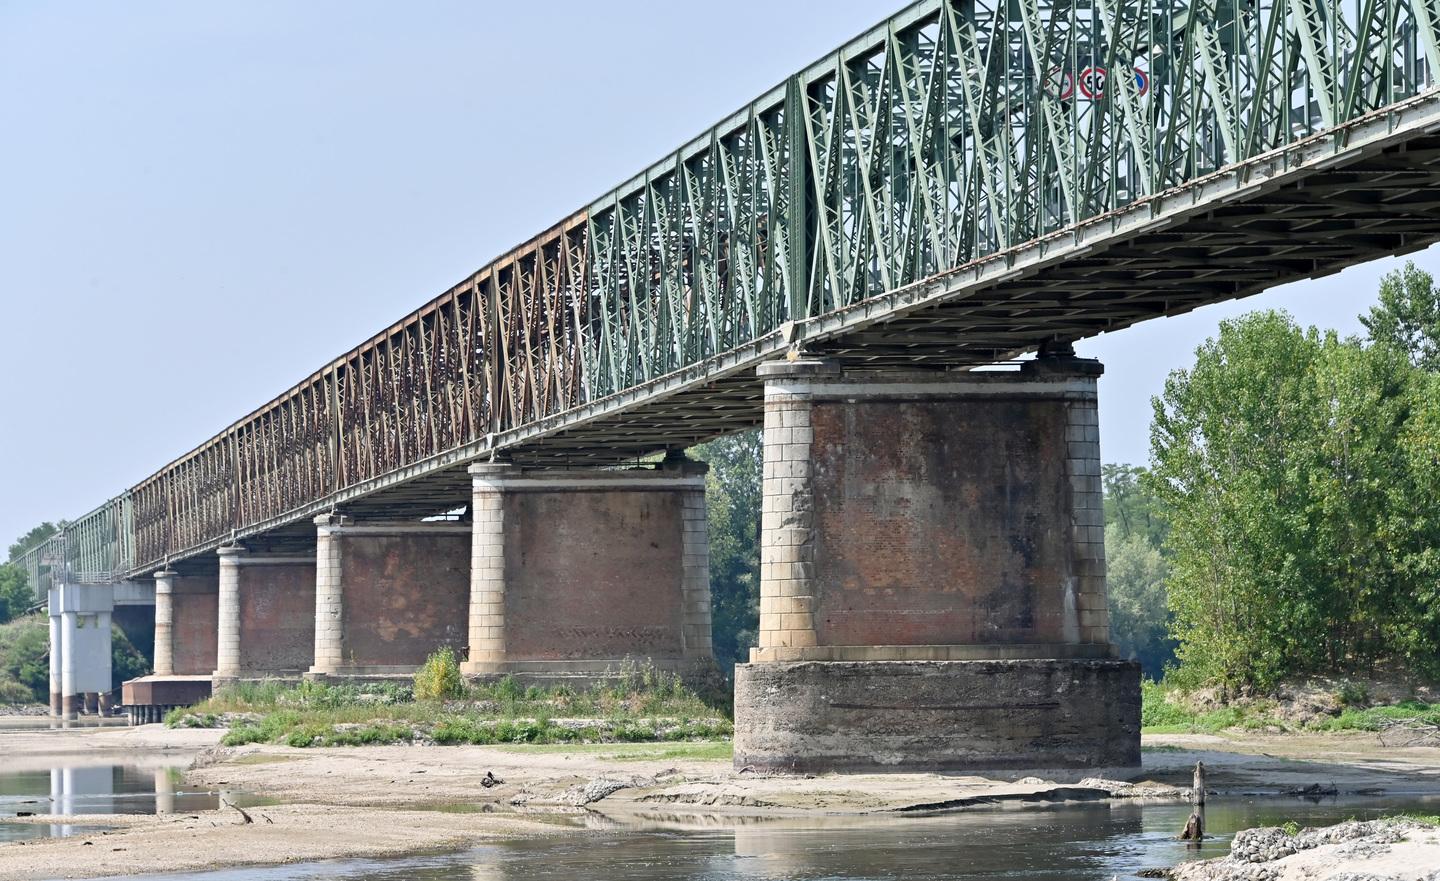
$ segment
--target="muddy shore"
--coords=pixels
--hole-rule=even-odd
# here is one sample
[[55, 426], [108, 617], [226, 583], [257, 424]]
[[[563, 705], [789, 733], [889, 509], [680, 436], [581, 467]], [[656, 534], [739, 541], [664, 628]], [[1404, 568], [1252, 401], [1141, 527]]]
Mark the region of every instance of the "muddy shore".
[[351, 857], [376, 857], [461, 848], [491, 840], [582, 833], [586, 824], [566, 821], [567, 816], [653, 822], [659, 814], [682, 824], [687, 816], [846, 816], [922, 814], [1012, 803], [1017, 807], [1123, 798], [1183, 801], [1194, 762], [1206, 762], [1211, 796], [1282, 795], [1317, 786], [1350, 795], [1440, 795], [1440, 748], [1382, 748], [1372, 734], [1233, 737], [1190, 735], [1146, 736], [1143, 772], [1130, 783], [1093, 780], [1064, 784], [1033, 778], [1010, 781], [940, 774], [768, 776], [734, 772], [727, 758], [694, 758], [672, 744], [575, 747], [397, 746], [298, 749], [279, 746], [217, 747], [220, 731], [172, 730], [152, 725], [117, 729], [7, 732], [0, 737], [7, 770], [49, 768], [66, 757], [131, 762], [143, 755], [167, 765], [190, 766], [184, 781], [193, 786], [262, 794], [279, 804], [251, 809], [248, 824], [234, 808], [188, 814], [24, 818], [21, 822], [101, 827], [95, 834], [0, 844], [0, 877], [10, 879], [73, 878], [182, 871]]

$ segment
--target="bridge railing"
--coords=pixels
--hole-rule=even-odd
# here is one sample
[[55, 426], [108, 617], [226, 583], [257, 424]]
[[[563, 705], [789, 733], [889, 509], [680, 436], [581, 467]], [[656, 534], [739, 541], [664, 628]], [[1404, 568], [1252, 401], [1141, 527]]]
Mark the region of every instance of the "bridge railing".
[[62, 527], [64, 576], [69, 583], [112, 583], [121, 579], [135, 567], [132, 495], [128, 491]]
[[807, 319], [1021, 244], [1339, 125], [1434, 86], [1440, 66], [1440, 0], [921, 0], [807, 68], [614, 190], [483, 269], [132, 489], [135, 566], [143, 568], [449, 450], [636, 386]]
[[34, 594], [36, 602], [42, 601], [47, 597], [49, 589], [58, 583], [64, 568], [64, 534], [57, 533], [35, 545], [9, 561], [10, 565], [18, 567], [24, 574]]

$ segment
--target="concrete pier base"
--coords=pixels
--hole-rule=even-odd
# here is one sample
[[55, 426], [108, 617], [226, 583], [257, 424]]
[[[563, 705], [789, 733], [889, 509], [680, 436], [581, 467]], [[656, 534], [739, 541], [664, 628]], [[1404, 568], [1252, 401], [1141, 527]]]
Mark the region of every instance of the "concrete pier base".
[[115, 585], [85, 585], [65, 583], [50, 589], [48, 601], [52, 622], [51, 634], [52, 690], [58, 673], [61, 697], [60, 717], [72, 721], [81, 713], [95, 713], [100, 711], [99, 694], [111, 689], [111, 617], [115, 600]]
[[176, 707], [191, 706], [209, 697], [212, 692], [212, 681], [210, 676], [189, 675], [151, 675], [127, 681], [122, 686], [122, 701], [131, 724], [141, 724], [163, 721], [165, 714]]
[[1077, 770], [1088, 776], [1097, 770], [1134, 769], [1140, 765], [1139, 664], [1114, 660], [1030, 659], [970, 661], [898, 661], [762, 663], [737, 666], [735, 680], [735, 765], [739, 767], [788, 772], [985, 771], [1013, 777], [1037, 771]]

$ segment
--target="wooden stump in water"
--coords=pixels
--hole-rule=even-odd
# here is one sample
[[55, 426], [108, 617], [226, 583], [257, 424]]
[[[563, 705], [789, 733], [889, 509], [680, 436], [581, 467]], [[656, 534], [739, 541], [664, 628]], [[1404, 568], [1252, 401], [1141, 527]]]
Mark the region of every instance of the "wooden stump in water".
[[1199, 806], [1190, 815], [1180, 836], [1181, 840], [1192, 842], [1197, 846], [1204, 837], [1204, 815], [1203, 806]]
[[1197, 762], [1194, 770], [1192, 792], [1192, 800], [1195, 806], [1179, 838], [1190, 843], [1192, 847], [1197, 847], [1204, 838], [1204, 808], [1206, 795], [1205, 788], [1205, 771], [1203, 762]]

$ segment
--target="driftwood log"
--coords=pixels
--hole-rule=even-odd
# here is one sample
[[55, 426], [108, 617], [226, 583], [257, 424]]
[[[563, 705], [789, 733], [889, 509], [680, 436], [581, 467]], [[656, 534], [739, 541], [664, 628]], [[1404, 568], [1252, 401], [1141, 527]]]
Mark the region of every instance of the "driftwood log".
[[1427, 723], [1419, 716], [1407, 718], [1385, 720], [1381, 725], [1379, 736], [1381, 744], [1387, 746], [1436, 745], [1440, 745], [1440, 725]]

